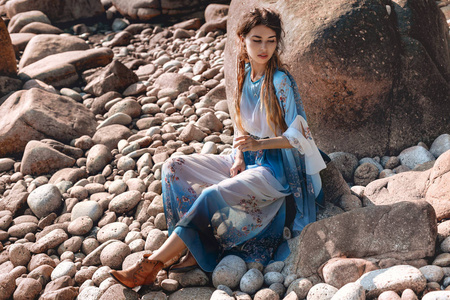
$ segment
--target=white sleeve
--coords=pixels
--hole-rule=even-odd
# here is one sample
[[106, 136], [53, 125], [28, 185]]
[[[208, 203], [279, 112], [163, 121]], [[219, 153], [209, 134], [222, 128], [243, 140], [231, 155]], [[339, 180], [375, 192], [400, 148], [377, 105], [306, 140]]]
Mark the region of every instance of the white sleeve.
[[301, 154], [305, 155], [306, 173], [312, 175], [327, 167], [311, 135], [310, 130], [306, 121], [301, 115], [297, 115], [293, 121], [288, 128], [283, 134], [289, 141], [292, 146], [297, 149]]

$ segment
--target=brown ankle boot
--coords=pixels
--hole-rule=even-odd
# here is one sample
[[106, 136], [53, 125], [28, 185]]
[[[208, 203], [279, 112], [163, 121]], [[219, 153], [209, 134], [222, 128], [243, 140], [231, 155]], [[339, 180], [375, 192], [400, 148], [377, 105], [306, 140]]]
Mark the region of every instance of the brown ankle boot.
[[109, 274], [126, 287], [133, 288], [137, 286], [146, 285], [150, 284], [154, 282], [159, 271], [163, 268], [164, 264], [160, 261], [153, 260], [149, 260], [146, 258], [150, 255], [147, 254], [135, 264], [129, 268], [125, 270], [120, 271], [112, 270]]

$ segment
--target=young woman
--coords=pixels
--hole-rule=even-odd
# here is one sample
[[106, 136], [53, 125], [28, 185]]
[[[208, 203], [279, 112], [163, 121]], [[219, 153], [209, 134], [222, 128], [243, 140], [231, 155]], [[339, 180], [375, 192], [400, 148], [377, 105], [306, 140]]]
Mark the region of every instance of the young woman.
[[[258, 261], [266, 265], [273, 257], [282, 240], [286, 214], [285, 197], [292, 194], [296, 205], [296, 216], [291, 228], [296, 236], [308, 223], [316, 221], [316, 201], [321, 198], [321, 185], [319, 171], [326, 166], [311, 136], [295, 81], [282, 66], [279, 56], [282, 44], [282, 24], [278, 14], [268, 9], [258, 8], [246, 14], [236, 33], [240, 50], [237, 66], [237, 88], [234, 104], [235, 137], [232, 155], [204, 155], [198, 154], [171, 158], [162, 167], [162, 183], [164, 206], [170, 236], [161, 248], [124, 271], [112, 271], [111, 275], [124, 285], [131, 287], [153, 283], [161, 268], [172, 265], [168, 272], [186, 271], [198, 266], [211, 273], [221, 257], [228, 254], [235, 254], [247, 261]], [[280, 247], [277, 255], [280, 260], [288, 255], [288, 247]], [[187, 253], [178, 264], [172, 266], [187, 248]]]

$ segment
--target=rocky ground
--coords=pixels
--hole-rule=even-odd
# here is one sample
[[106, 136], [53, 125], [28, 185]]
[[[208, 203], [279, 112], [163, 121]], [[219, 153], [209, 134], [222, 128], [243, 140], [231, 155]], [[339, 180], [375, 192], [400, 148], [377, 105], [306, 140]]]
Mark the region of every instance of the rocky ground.
[[[450, 284], [450, 226], [447, 206], [450, 158], [450, 132], [444, 133], [430, 145], [412, 145], [397, 156], [388, 156], [357, 158], [354, 154], [340, 152], [330, 153], [334, 167], [339, 170], [348, 190], [340, 194], [334, 190], [325, 209], [320, 211], [319, 219], [332, 221], [344, 212], [356, 214], [361, 207], [369, 208], [387, 202], [384, 192], [403, 178], [413, 177], [419, 196], [411, 200], [428, 200], [434, 207], [420, 225], [430, 221], [426, 237], [433, 237], [432, 249], [417, 255], [389, 262], [376, 260], [376, 253], [359, 256], [346, 255], [350, 260], [323, 261], [319, 277], [293, 271], [288, 262], [274, 262], [265, 267], [258, 263], [246, 263], [238, 257], [226, 256], [211, 275], [197, 269], [184, 274], [159, 273], [157, 284], [136, 290], [126, 289], [109, 276], [108, 270], [124, 268], [134, 263], [143, 253], [157, 250], [168, 237], [161, 196], [161, 166], [167, 158], [192, 153], [228, 154], [231, 150], [233, 131], [225, 93], [223, 56], [228, 34], [222, 24], [211, 22], [205, 27], [195, 18], [172, 26], [130, 22], [110, 13], [111, 21], [58, 29], [41, 12], [10, 20], [8, 27], [18, 60], [18, 93], [0, 98], [0, 146], [0, 249], [0, 299], [315, 299], [443, 299], [450, 296], [450, 291], [444, 291]], [[448, 19], [450, 4], [438, 2]], [[40, 25], [28, 26], [37, 20], [44, 20]], [[315, 260], [301, 256], [301, 261]], [[422, 188], [428, 180], [434, 183]], [[291, 234], [286, 230], [286, 240]]]

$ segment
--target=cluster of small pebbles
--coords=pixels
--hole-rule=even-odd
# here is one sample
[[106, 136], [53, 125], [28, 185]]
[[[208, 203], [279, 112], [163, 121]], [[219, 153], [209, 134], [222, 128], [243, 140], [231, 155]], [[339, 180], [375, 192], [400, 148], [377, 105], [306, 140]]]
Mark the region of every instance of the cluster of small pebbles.
[[[440, 229], [439, 254], [430, 265], [394, 267], [367, 273], [358, 280], [337, 288], [331, 285], [284, 272], [284, 262], [277, 261], [265, 266], [259, 263], [246, 263], [237, 256], [224, 257], [211, 275], [199, 269], [177, 274], [163, 270], [158, 275], [156, 285], [143, 287], [138, 291], [125, 288], [109, 275], [109, 270], [127, 268], [143, 255], [159, 249], [168, 236], [161, 193], [161, 166], [168, 158], [192, 153], [215, 154], [229, 154], [232, 148], [233, 130], [225, 94], [223, 58], [227, 35], [224, 30], [210, 28], [209, 32], [196, 29], [194, 20], [167, 27], [148, 24], [131, 24], [127, 19], [117, 18], [109, 31], [95, 31], [109, 27], [104, 24], [89, 27], [83, 24], [74, 25], [70, 31], [93, 47], [109, 47], [114, 53], [113, 69], [125, 71], [116, 73], [118, 81], [96, 80], [104, 69], [90, 69], [82, 74], [88, 85], [55, 90], [37, 79], [36, 84], [82, 103], [94, 113], [98, 126], [94, 136], [82, 136], [61, 147], [74, 161], [73, 167], [41, 175], [38, 163], [23, 169], [24, 160], [0, 158], [0, 299], [210, 299], [363, 299], [367, 298], [390, 299], [414, 299], [426, 293], [423, 299], [439, 299], [450, 296], [450, 290], [434, 296], [435, 291], [446, 290], [450, 283], [450, 226]], [[377, 179], [407, 171], [429, 169], [440, 155], [450, 149], [450, 135], [442, 134], [429, 148], [423, 143], [404, 150], [399, 156], [367, 158], [359, 159], [351, 153], [334, 152], [330, 156], [357, 197], [342, 197], [339, 205], [342, 212], [364, 206], [364, 186]], [[112, 84], [123, 85], [128, 70], [137, 77], [120, 92], [116, 89], [104, 93]], [[375, 277], [383, 286], [370, 286]], [[286, 228], [286, 238], [291, 236]], [[30, 170], [26, 174], [19, 170]]]

